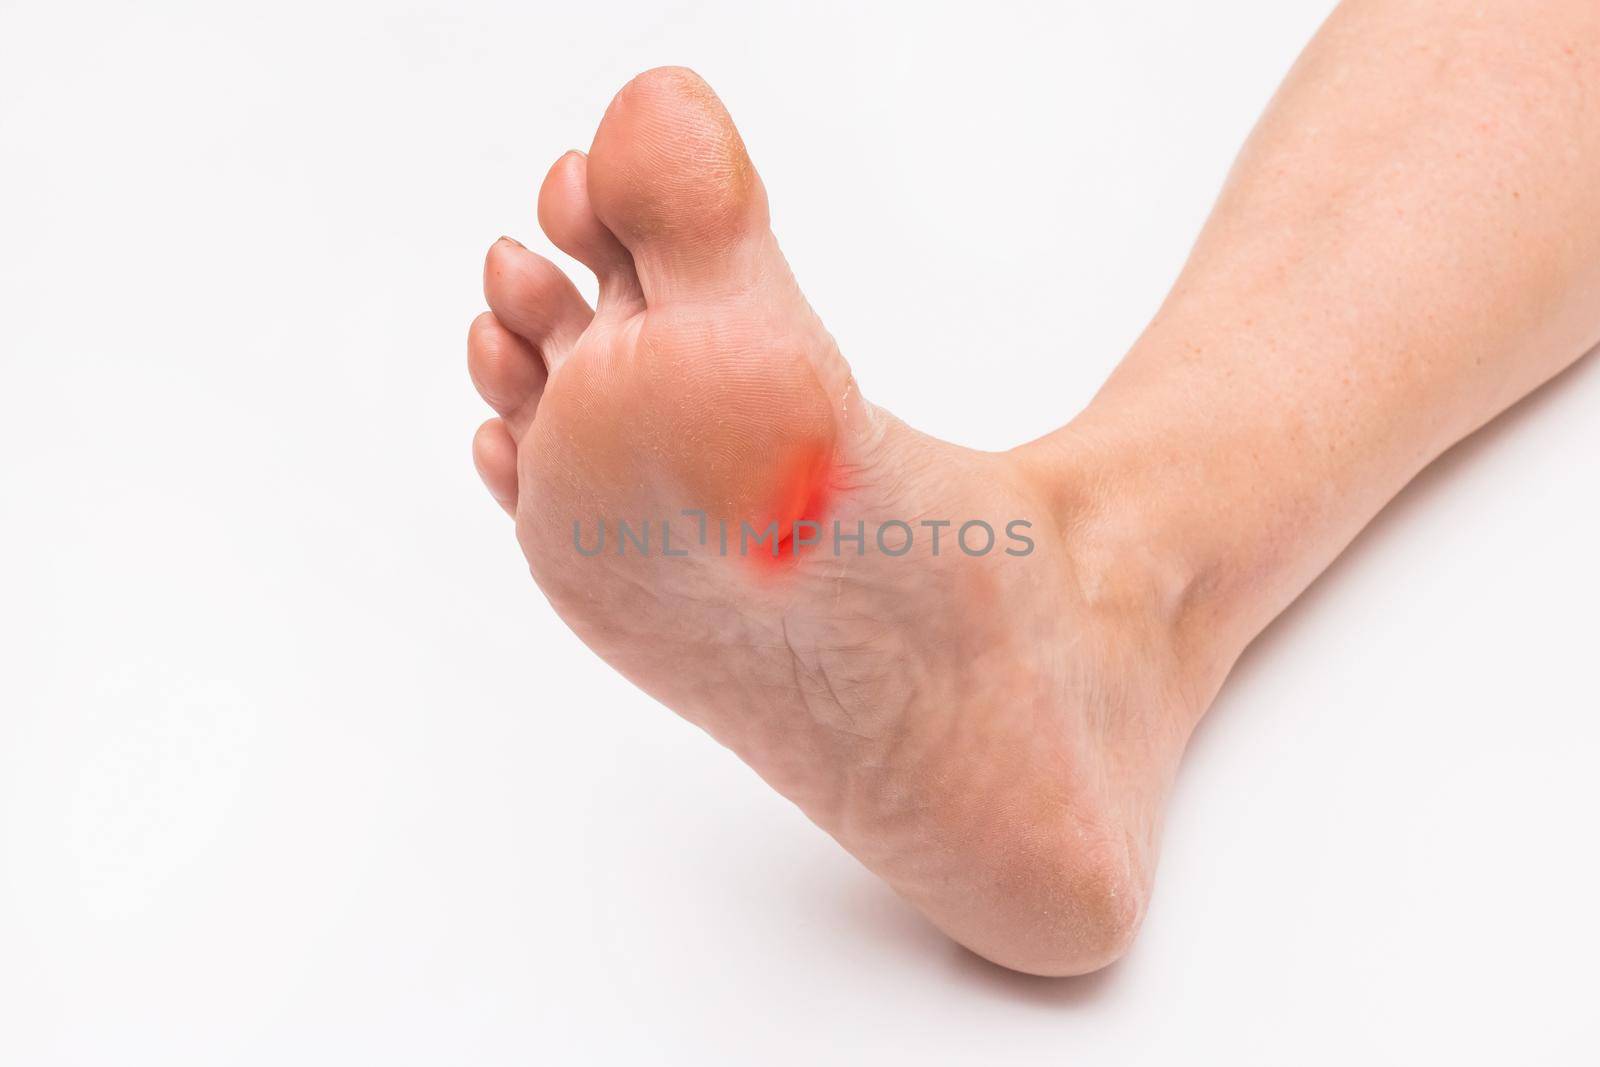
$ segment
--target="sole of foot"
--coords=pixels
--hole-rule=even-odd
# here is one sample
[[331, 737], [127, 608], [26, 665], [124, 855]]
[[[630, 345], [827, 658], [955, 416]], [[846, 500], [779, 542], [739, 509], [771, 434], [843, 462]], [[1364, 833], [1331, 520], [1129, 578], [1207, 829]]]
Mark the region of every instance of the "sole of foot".
[[592, 309], [556, 265], [506, 238], [490, 247], [483, 278], [489, 309], [469, 330], [469, 372], [496, 415], [476, 435], [474, 460], [494, 499], [512, 515], [533, 575], [559, 614], [592, 649], [644, 690], [722, 742], [950, 936], [998, 964], [1039, 975], [1081, 974], [1124, 953], [1146, 912], [1165, 795], [1200, 705], [1172, 626], [1183, 586], [1132, 545], [1131, 524], [1089, 458], [1057, 442], [996, 454], [965, 449], [918, 433], [860, 396], [846, 361], [797, 286], [770, 230], [765, 190], [722, 103], [692, 71], [666, 67], [637, 76], [610, 103], [587, 155], [572, 151], [555, 162], [539, 193], [538, 218], [550, 241], [596, 274], [600, 297]]

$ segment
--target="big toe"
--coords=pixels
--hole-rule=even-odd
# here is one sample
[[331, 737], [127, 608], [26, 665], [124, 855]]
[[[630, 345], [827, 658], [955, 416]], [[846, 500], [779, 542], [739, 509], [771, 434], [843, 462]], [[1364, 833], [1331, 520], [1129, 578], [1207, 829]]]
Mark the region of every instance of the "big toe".
[[616, 95], [600, 124], [588, 159], [588, 192], [597, 216], [633, 252], [649, 300], [671, 285], [691, 286], [737, 279], [743, 254], [764, 254], [762, 238], [769, 232], [766, 195], [732, 120], [712, 89], [697, 75], [686, 68], [662, 67], [638, 75]]

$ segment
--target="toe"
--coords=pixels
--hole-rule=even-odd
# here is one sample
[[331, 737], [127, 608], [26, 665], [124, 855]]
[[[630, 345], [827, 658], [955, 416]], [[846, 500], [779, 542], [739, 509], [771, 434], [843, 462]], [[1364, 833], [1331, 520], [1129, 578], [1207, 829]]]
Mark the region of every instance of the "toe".
[[587, 159], [581, 152], [571, 151], [561, 157], [550, 170], [541, 187], [538, 200], [538, 216], [541, 227], [554, 245], [584, 264], [595, 274], [600, 286], [599, 308], [602, 313], [618, 310], [628, 313], [644, 309], [644, 302], [631, 254], [594, 213], [587, 191]]
[[552, 369], [569, 350], [592, 318], [592, 312], [570, 280], [557, 266], [508, 238], [501, 238], [491, 248], [485, 260], [484, 290], [489, 306], [501, 323], [537, 348]]
[[710, 87], [694, 73], [682, 68], [658, 68], [635, 77], [612, 101], [597, 132], [587, 163], [588, 194], [596, 215], [633, 255], [647, 298], [653, 301], [664, 286], [714, 285], [740, 276], [729, 268], [769, 233], [766, 195], [730, 117]]
[[491, 407], [508, 421], [510, 432], [519, 438], [531, 422], [547, 378], [546, 368], [538, 352], [525, 340], [502, 325], [493, 313], [485, 312], [476, 318], [469, 329], [468, 344], [468, 371], [479, 393]]
[[515, 514], [518, 492], [517, 463], [517, 446], [505, 423], [499, 418], [488, 420], [479, 428], [474, 437], [472, 450], [475, 467], [493, 498], [510, 514]]

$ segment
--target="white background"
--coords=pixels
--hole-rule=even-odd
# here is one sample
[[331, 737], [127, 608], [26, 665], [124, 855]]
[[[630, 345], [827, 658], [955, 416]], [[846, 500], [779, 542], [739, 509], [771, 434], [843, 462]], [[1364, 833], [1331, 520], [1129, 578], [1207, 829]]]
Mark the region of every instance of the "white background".
[[1600, 595], [1600, 368], [1591, 358], [1427, 472], [1247, 655], [1194, 743], [1174, 800], [1154, 906], [1131, 958], [1086, 981], [1027, 980], [982, 963], [942, 939], [728, 754], [618, 679], [563, 629], [529, 580], [507, 522], [475, 481], [467, 442], [483, 412], [463, 370], [483, 251], [503, 231], [546, 250], [533, 222], [533, 195], [548, 163], [588, 139], [610, 95], [638, 69], [675, 62], [699, 68], [732, 109], [771, 191], [777, 230], [804, 285], [873, 397], [923, 429], [979, 447], [1004, 447], [1056, 427], [1082, 405], [1157, 304], [1253, 118], [1330, 5], [1327, 0], [869, 6], [865, 4], [69, 4], [0, 2], [0, 1064], [1073, 1063], [1573, 1062], [1596, 1054], [1597, 599]]

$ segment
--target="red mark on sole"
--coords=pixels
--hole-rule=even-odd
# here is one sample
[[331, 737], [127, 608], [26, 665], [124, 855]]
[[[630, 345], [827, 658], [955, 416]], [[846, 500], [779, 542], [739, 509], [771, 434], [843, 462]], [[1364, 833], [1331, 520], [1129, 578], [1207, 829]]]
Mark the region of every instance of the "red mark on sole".
[[818, 443], [800, 448], [782, 462], [775, 482], [777, 489], [772, 507], [756, 528], [758, 532], [764, 532], [776, 524], [775, 551], [770, 541], [752, 542], [747, 556], [767, 572], [782, 569], [823, 540], [823, 518], [827, 511], [833, 450]]

